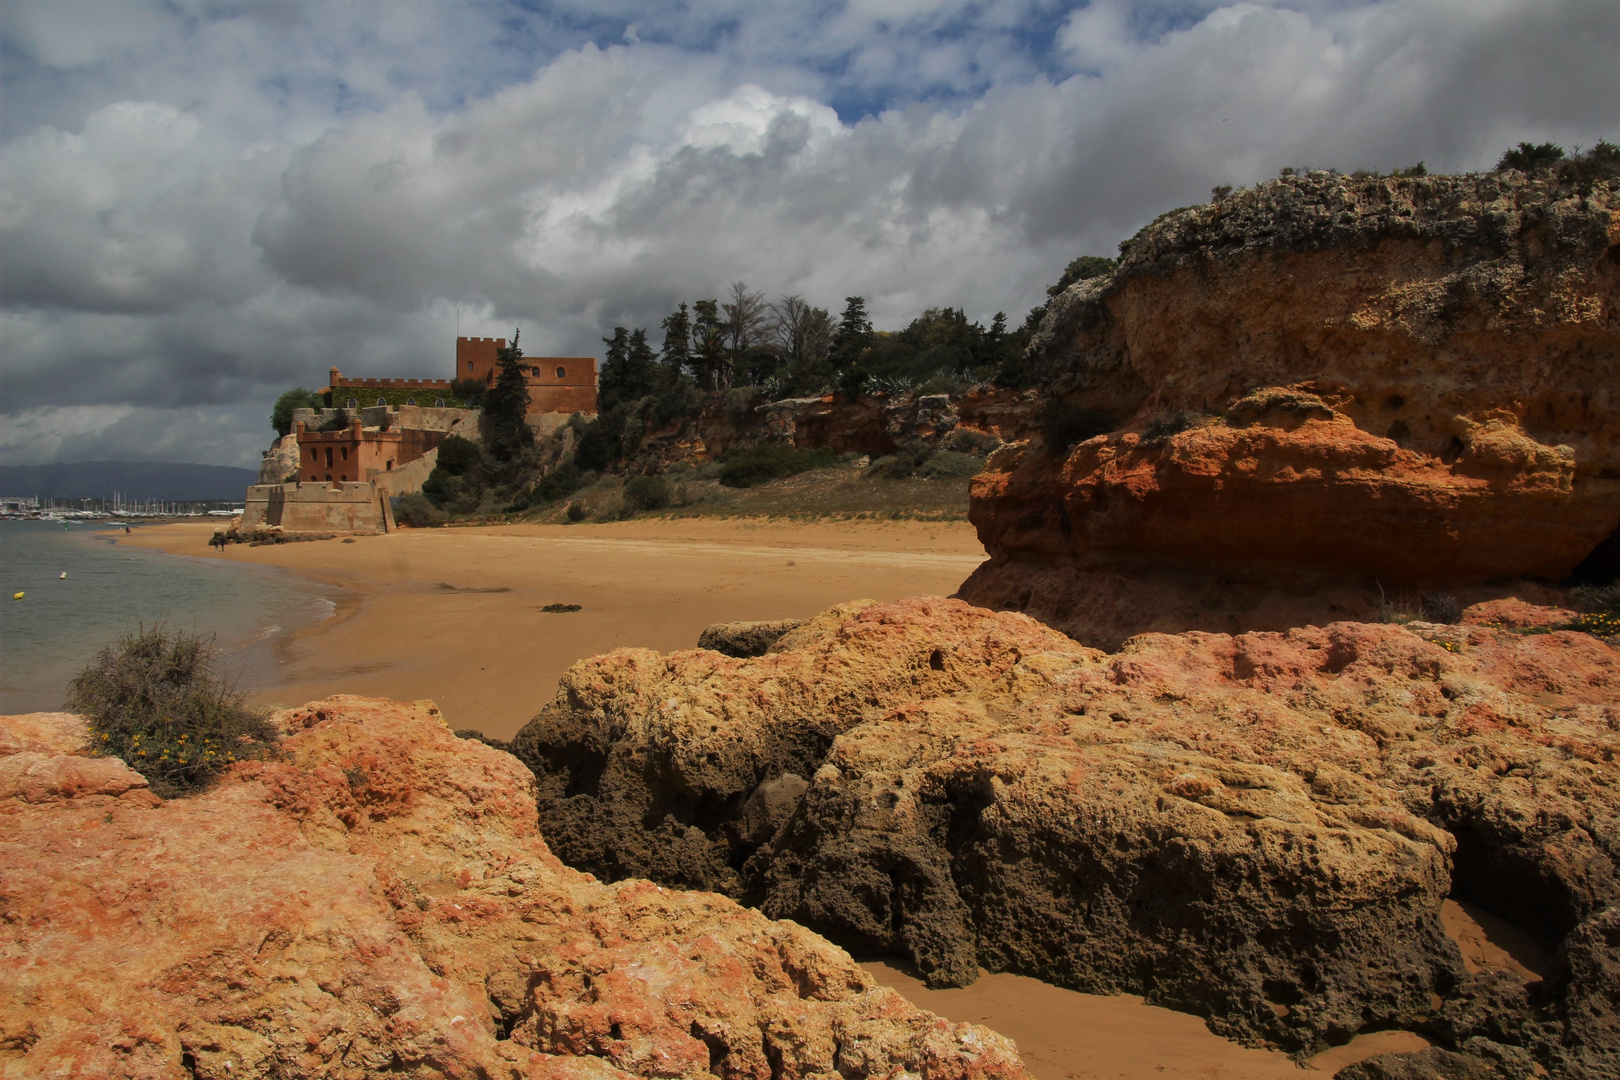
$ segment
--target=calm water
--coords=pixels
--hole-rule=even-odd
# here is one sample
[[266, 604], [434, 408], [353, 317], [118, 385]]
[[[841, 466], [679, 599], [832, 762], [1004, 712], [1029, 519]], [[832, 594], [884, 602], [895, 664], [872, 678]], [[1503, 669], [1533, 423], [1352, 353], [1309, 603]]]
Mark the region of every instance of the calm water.
[[[244, 690], [268, 673], [268, 646], [294, 629], [329, 615], [334, 605], [306, 581], [279, 569], [179, 556], [112, 544], [113, 531], [106, 525], [0, 520], [0, 710], [0, 714], [60, 708], [68, 681], [102, 647], [145, 622], [213, 635], [226, 656], [225, 671]], [[19, 591], [26, 593], [21, 601], [11, 599]]]

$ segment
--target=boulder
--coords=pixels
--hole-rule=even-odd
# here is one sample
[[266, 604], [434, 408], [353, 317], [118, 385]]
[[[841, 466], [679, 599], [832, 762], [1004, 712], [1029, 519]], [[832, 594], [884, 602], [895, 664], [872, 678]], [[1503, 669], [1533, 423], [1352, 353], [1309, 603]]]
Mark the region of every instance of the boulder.
[[[1304, 1053], [1379, 1026], [1450, 1031], [1455, 1045], [1485, 1037], [1562, 1068], [1603, 1061], [1620, 1042], [1605, 944], [1620, 891], [1620, 651], [1584, 633], [1547, 630], [1560, 616], [1519, 603], [1471, 607], [1455, 625], [1338, 623], [1277, 633], [1140, 635], [1110, 656], [1018, 614], [923, 597], [890, 604], [856, 601], [817, 615], [758, 658], [628, 649], [580, 662], [564, 676], [556, 699], [515, 737], [511, 748], [537, 775], [541, 826], [562, 859], [611, 881], [632, 876], [725, 892], [819, 931], [859, 953], [906, 955], [933, 986], [967, 984], [982, 969], [1012, 971], [1088, 992], [1127, 992], [1204, 1016], [1217, 1033]], [[1566, 948], [1570, 972], [1519, 996], [1488, 1031], [1466, 1019], [1480, 994], [1440, 922], [1440, 903], [1453, 894]]]
[[1150, 626], [1238, 630], [1326, 622], [1348, 592], [1359, 609], [1376, 604], [1376, 589], [1460, 589], [1524, 577], [1556, 583], [1577, 571], [1597, 581], [1620, 573], [1620, 371], [1620, 222], [1610, 181], [1587, 190], [1511, 173], [1480, 176], [1363, 179], [1317, 174], [1274, 181], [1162, 217], [1129, 242], [1116, 274], [1075, 284], [1053, 302], [1026, 359], [1069, 409], [1081, 409], [1104, 430], [1076, 426], [1078, 445], [1046, 445], [1040, 438], [1000, 450], [974, 482], [970, 515], [992, 559], [962, 589], [976, 603], [1027, 610], [1089, 642], [1108, 645]]
[[117, 758], [80, 758], [57, 720], [0, 718], [0, 864], [7, 918], [0, 922], [0, 1040], [6, 1075], [240, 1080], [271, 1077], [704, 1078], [900, 1075], [964, 1079], [1025, 1077], [1011, 1043], [981, 1027], [943, 1022], [877, 985], [841, 951], [796, 924], [771, 920], [718, 895], [674, 892], [644, 880], [606, 884], [560, 864], [537, 832], [531, 776], [514, 757], [453, 734], [432, 705], [339, 696], [276, 715], [286, 733], [281, 760], [238, 764], [207, 794], [164, 802]]
[[703, 630], [697, 644], [699, 648], [712, 650], [734, 657], [763, 656], [781, 637], [802, 624], [804, 620], [772, 620], [768, 621], [745, 621], [713, 624]]

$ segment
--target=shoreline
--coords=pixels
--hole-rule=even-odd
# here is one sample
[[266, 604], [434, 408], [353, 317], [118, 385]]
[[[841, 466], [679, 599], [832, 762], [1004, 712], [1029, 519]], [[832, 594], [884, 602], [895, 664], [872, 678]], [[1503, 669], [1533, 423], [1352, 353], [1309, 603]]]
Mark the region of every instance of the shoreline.
[[[972, 526], [964, 522], [661, 518], [569, 525], [498, 525], [398, 531], [394, 534], [266, 546], [231, 545], [222, 553], [206, 546], [215, 522], [170, 522], [115, 536], [115, 542], [198, 558], [282, 567], [315, 584], [338, 605], [332, 615], [274, 640], [274, 672], [253, 668], [260, 681], [247, 695], [254, 705], [294, 704], [339, 692], [436, 702], [454, 726], [508, 739], [552, 698], [560, 675], [576, 661], [621, 647], [646, 647], [662, 653], [693, 648], [703, 628], [715, 622], [808, 617], [849, 599], [951, 594], [985, 557]], [[542, 612], [551, 603], [580, 603], [583, 610], [566, 615]]]

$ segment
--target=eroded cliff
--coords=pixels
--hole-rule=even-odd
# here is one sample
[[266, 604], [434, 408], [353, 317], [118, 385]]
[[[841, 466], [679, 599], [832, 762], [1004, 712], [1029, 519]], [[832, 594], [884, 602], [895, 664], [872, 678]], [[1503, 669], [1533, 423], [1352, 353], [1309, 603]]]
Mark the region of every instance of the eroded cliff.
[[1586, 189], [1516, 174], [1356, 180], [1322, 173], [1271, 182], [1165, 216], [1130, 241], [1115, 275], [1076, 284], [1054, 302], [1028, 358], [1082, 421], [1071, 428], [1078, 446], [1035, 440], [1000, 451], [974, 484], [971, 516], [992, 559], [961, 594], [989, 606], [1023, 608], [1087, 641], [1108, 646], [1146, 628], [1278, 628], [1368, 609], [1376, 589], [1463, 588], [1519, 577], [1555, 583], [1577, 570], [1607, 580], [1620, 574], [1620, 222], [1607, 181]]

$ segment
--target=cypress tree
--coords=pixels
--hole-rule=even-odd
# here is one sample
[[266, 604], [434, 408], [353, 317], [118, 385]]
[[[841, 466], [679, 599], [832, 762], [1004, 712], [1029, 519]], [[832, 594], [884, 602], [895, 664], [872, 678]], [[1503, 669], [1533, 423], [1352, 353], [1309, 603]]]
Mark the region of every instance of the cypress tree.
[[519, 346], [519, 331], [515, 329], [510, 344], [497, 353], [498, 372], [496, 381], [485, 396], [484, 413], [490, 429], [491, 453], [500, 461], [510, 461], [533, 442], [533, 433], [526, 422], [530, 398], [527, 388], [526, 369], [522, 364], [523, 354]]

